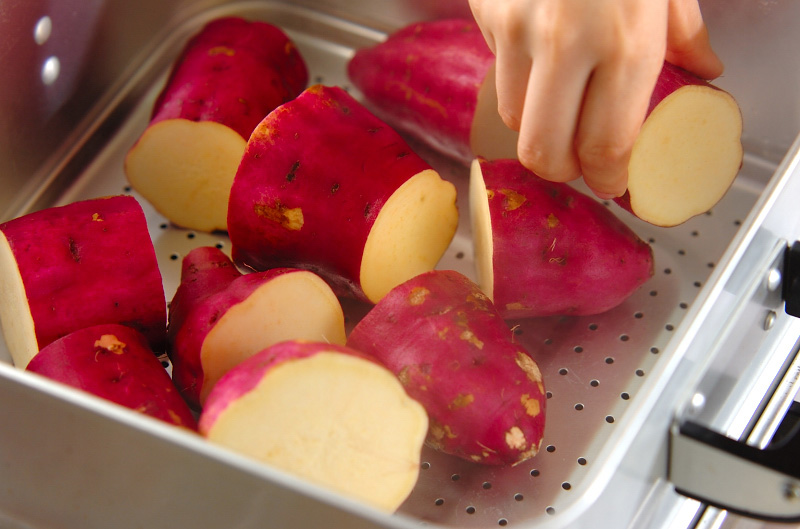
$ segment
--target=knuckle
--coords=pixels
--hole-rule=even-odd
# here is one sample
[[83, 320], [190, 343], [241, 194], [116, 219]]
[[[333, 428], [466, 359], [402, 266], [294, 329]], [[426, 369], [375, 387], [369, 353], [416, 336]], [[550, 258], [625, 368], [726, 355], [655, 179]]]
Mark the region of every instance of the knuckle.
[[631, 149], [631, 145], [622, 142], [614, 141], [605, 141], [601, 142], [585, 142], [578, 146], [578, 157], [585, 172], [596, 173], [618, 168], [626, 165], [630, 155]]
[[518, 145], [518, 157], [521, 164], [530, 170], [542, 179], [554, 182], [564, 182], [576, 179], [579, 175], [570, 160], [554, 156], [545, 149], [540, 147], [535, 144]]

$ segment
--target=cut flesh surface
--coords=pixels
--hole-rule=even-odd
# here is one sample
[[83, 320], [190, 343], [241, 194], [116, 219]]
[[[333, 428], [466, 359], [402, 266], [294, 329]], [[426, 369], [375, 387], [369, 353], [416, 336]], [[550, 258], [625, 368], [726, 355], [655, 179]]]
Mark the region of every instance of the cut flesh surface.
[[711, 87], [690, 85], [680, 88], [662, 100], [653, 110], [645, 122], [634, 146], [629, 164], [628, 188], [631, 208], [639, 218], [658, 226], [672, 226], [683, 222], [693, 216], [704, 213], [720, 200], [732, 183], [741, 165], [742, 157], [741, 135], [742, 131], [741, 113], [735, 101], [729, 94]]
[[126, 174], [133, 188], [152, 204], [156, 210], [178, 226], [208, 232], [227, 229], [227, 205], [231, 186], [246, 146], [246, 140], [231, 128], [213, 121], [196, 122], [184, 119], [167, 119], [149, 126], [128, 154], [125, 163]]
[[22, 277], [12, 250], [5, 235], [0, 231], [0, 317], [3, 334], [7, 347], [11, 354], [14, 365], [20, 368], [25, 368], [33, 357], [38, 353], [39, 347], [35, 332], [34, 322], [28, 302]]
[[453, 239], [458, 223], [455, 185], [441, 178], [434, 170], [425, 170], [410, 178], [393, 193], [381, 209], [368, 236], [363, 253], [360, 274], [361, 285], [365, 294], [371, 301], [376, 302], [395, 286], [421, 273], [433, 269]]
[[514, 159], [518, 158], [517, 149], [519, 133], [507, 127], [500, 116], [498, 110], [498, 99], [496, 88], [495, 66], [493, 62], [479, 89], [470, 134], [470, 141], [472, 153], [476, 156], [491, 160], [498, 159]]
[[298, 271], [275, 277], [257, 289], [246, 299], [227, 310], [203, 341], [201, 356], [204, 377], [200, 399], [202, 404], [218, 380], [233, 367], [247, 358], [271, 345], [285, 340], [302, 339], [339, 344], [346, 342], [343, 310], [338, 300], [324, 281], [312, 272]]
[[489, 298], [493, 299], [494, 284], [493, 261], [493, 234], [489, 204], [486, 188], [479, 161], [474, 159], [471, 166], [469, 189], [469, 202], [474, 254], [474, 259], [478, 285]]
[[417, 481], [422, 444], [427, 432], [428, 421], [424, 409], [407, 395], [399, 382], [391, 372], [368, 360], [329, 352], [320, 352], [310, 357], [284, 362], [269, 371], [253, 390], [228, 405], [211, 427], [207, 435], [210, 440], [304, 478], [391, 512], [403, 502]]

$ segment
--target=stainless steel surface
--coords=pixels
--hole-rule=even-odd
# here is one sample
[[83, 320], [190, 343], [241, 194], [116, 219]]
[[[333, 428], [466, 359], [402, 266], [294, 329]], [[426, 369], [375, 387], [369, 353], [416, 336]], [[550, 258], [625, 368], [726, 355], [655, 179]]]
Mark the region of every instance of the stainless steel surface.
[[[777, 360], [762, 359], [772, 337], [786, 331], [786, 318], [777, 312], [772, 329], [764, 331], [765, 310], [774, 308], [774, 295], [737, 278], [756, 272], [767, 278], [770, 252], [779, 238], [799, 237], [800, 219], [790, 204], [773, 209], [779, 195], [800, 196], [791, 143], [799, 127], [796, 98], [800, 58], [782, 47], [800, 13], [797, 2], [741, 2], [734, 8], [725, 0], [706, 0], [710, 31], [729, 69], [720, 83], [740, 99], [745, 117], [747, 157], [736, 183], [714, 211], [669, 230], [650, 226], [609, 205], [654, 247], [657, 275], [620, 307], [597, 317], [557, 318], [511, 322], [515, 337], [538, 358], [550, 396], [544, 450], [529, 463], [510, 468], [480, 467], [426, 450], [419, 484], [397, 517], [385, 517], [195, 438], [0, 364], [0, 415], [15, 433], [0, 435], [0, 484], [12, 493], [0, 496], [0, 512], [16, 522], [44, 527], [59, 525], [66, 510], [70, 527], [105, 527], [111, 518], [116, 526], [181, 527], [190, 524], [250, 527], [417, 527], [421, 524], [460, 527], [684, 527], [703, 516], [704, 505], [676, 494], [667, 479], [667, 431], [677, 409], [688, 409], [694, 395], [705, 395], [701, 411], [728, 426], [735, 419], [720, 413], [731, 394], [758, 394]], [[384, 32], [415, 19], [463, 12], [464, 2], [305, 1], [294, 4], [279, 2], [217, 2], [71, 3], [73, 12], [97, 17], [92, 52], [73, 86], [58, 85], [71, 59], [59, 60], [61, 72], [49, 85], [41, 84], [41, 57], [62, 56], [40, 47], [55, 43], [66, 19], [52, 11], [50, 38], [40, 25], [46, 4], [17, 2], [0, 4], [0, 50], [33, 48], [40, 53], [22, 58], [0, 51], [0, 62], [35, 71], [25, 79], [42, 91], [70, 93], [54, 113], [64, 120], [19, 118], [0, 123], [0, 182], [13, 192], [0, 195], [0, 219], [48, 205], [108, 194], [129, 193], [122, 170], [123, 155], [145, 127], [151, 105], [182, 42], [210, 18], [229, 13], [267, 20], [286, 28], [309, 63], [312, 81], [348, 86], [344, 66], [354, 48], [383, 39]], [[178, 283], [181, 257], [194, 246], [212, 244], [229, 250], [227, 237], [173, 228], [142, 200], [170, 299]], [[461, 226], [440, 266], [473, 274], [466, 196], [467, 170], [415, 145], [460, 191]], [[751, 374], [743, 382], [718, 352], [722, 338], [747, 345], [752, 355], [737, 365]], [[0, 83], [0, 111], [6, 112], [25, 92], [25, 85]], [[758, 51], [780, 55], [781, 67], [752, 57]], [[775, 39], [756, 32], [748, 44], [740, 42], [752, 24]], [[25, 23], [4, 34], [11, 13]], [[37, 136], [29, 149], [18, 150], [18, 143]], [[737, 311], [737, 303], [747, 298], [756, 301]], [[45, 478], [45, 469], [55, 470], [58, 479]], [[744, 323], [728, 326], [732, 313]], [[750, 404], [745, 412], [752, 416], [759, 406]]]

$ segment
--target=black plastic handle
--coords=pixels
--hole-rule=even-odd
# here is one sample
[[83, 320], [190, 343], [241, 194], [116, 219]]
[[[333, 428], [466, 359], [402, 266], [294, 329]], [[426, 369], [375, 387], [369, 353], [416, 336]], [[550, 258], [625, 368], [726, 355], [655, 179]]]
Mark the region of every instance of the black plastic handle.
[[782, 296], [785, 302], [785, 312], [790, 315], [800, 318], [800, 241], [796, 241], [785, 251], [784, 262], [783, 281]]

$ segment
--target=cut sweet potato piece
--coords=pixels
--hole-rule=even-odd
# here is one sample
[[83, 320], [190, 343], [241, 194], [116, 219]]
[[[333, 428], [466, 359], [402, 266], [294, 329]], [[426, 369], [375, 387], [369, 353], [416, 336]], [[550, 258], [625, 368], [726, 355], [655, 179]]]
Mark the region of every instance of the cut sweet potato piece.
[[28, 214], [0, 225], [0, 318], [6, 343], [15, 365], [23, 369], [40, 349], [55, 340], [77, 330], [103, 323], [119, 323], [131, 326], [143, 333], [154, 351], [163, 352], [166, 345], [166, 300], [161, 275], [143, 211], [135, 198], [128, 196], [117, 196], [81, 201]]
[[654, 225], [671, 226], [681, 224], [693, 216], [707, 212], [722, 198], [733, 182], [742, 164], [743, 150], [741, 142], [742, 118], [738, 104], [730, 94], [666, 62], [651, 100], [649, 112], [633, 148], [628, 169], [628, 191], [617, 202], [638, 217]]
[[115, 403], [174, 425], [196, 430], [197, 426], [195, 418], [175, 387], [169, 375], [151, 350], [144, 336], [132, 328], [117, 324], [103, 324], [78, 330], [52, 342], [41, 350], [28, 364], [27, 370], [87, 392]]
[[345, 342], [344, 316], [341, 305], [331, 289], [320, 277], [306, 270], [282, 268], [242, 275], [226, 254], [214, 247], [199, 247], [187, 254], [183, 261], [181, 282], [170, 305], [169, 318], [170, 357], [173, 363], [173, 376], [182, 394], [194, 408], [200, 408], [216, 382], [230, 369], [250, 356], [275, 343], [291, 339], [306, 339], [341, 344]]
[[296, 96], [306, 87], [308, 76], [306, 65], [291, 41], [278, 27], [262, 22], [250, 22], [237, 17], [225, 17], [210, 22], [186, 44], [154, 106], [151, 122], [125, 158], [125, 172], [132, 186], [161, 213], [177, 225], [202, 231], [225, 230], [230, 186], [249, 137], [256, 125], [273, 109]]
[[357, 50], [348, 64], [348, 77], [363, 94], [372, 110], [397, 129], [413, 136], [442, 153], [467, 163], [476, 155], [488, 158], [516, 157], [517, 133], [507, 128], [498, 114], [494, 72], [495, 57], [487, 45], [476, 23], [468, 19], [455, 18], [414, 23], [390, 34], [384, 42]]
[[511, 339], [512, 333], [487, 296], [470, 280], [458, 272], [446, 270], [434, 270], [419, 275], [394, 288], [365, 315], [349, 334], [347, 345], [375, 357], [398, 377], [410, 395], [424, 406], [429, 415], [430, 427], [426, 442], [437, 450], [477, 463], [491, 465], [517, 464], [532, 457], [538, 452], [544, 431], [546, 398], [541, 372], [531, 355]]
[[374, 302], [399, 283], [417, 274], [434, 268], [453, 238], [458, 222], [455, 186], [442, 178], [406, 144], [395, 131], [368, 111], [341, 88], [317, 85], [308, 89], [294, 100], [281, 106], [264, 119], [251, 136], [231, 190], [228, 223], [234, 261], [255, 270], [277, 267], [296, 267], [309, 269], [325, 278], [339, 295], [347, 295]]
[[199, 422], [199, 429], [209, 440], [389, 512], [395, 511], [411, 492], [418, 478], [421, 451], [428, 425], [427, 415], [421, 405], [408, 396], [394, 375], [374, 360], [350, 348], [315, 342], [289, 341], [274, 345], [238, 365], [222, 378], [211, 392]]
[[620, 304], [653, 275], [653, 256], [651, 247], [603, 205], [566, 184], [543, 180], [514, 160], [477, 160], [472, 164], [470, 187], [470, 204], [476, 268], [480, 287], [492, 300], [505, 319], [560, 315], [586, 315], [604, 312]]

